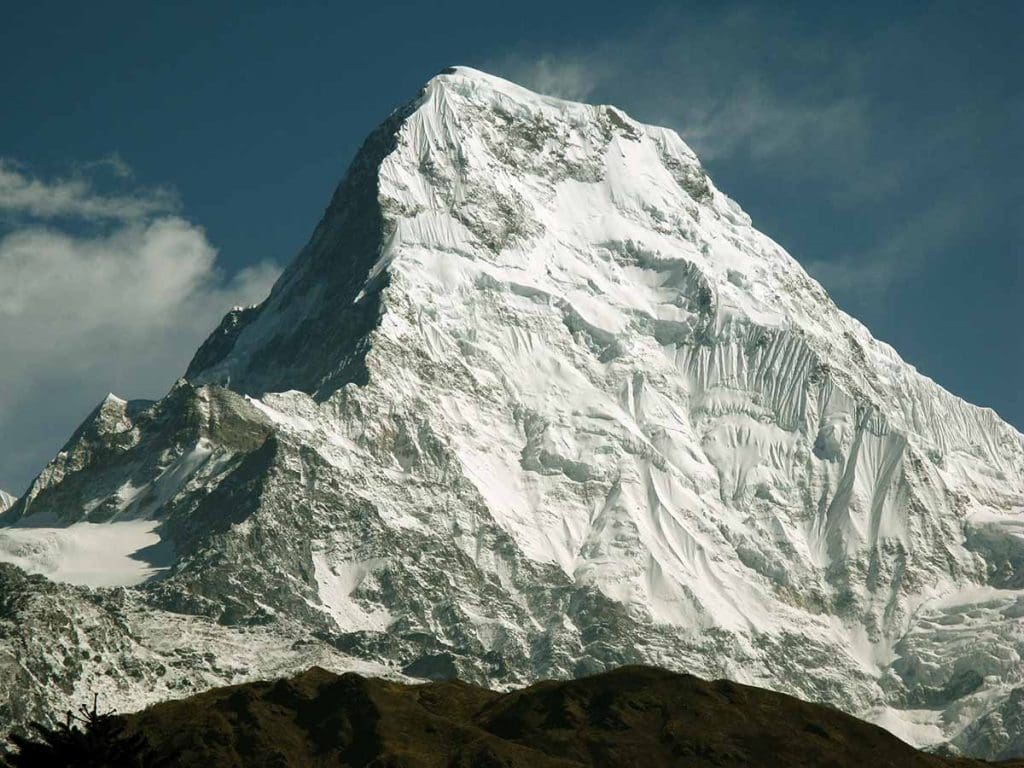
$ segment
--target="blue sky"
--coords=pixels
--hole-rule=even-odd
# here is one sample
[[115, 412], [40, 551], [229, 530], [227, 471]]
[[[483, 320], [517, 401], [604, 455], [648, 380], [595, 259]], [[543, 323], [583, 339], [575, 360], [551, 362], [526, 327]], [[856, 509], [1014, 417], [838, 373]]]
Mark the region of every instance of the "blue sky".
[[618, 104], [638, 119], [675, 127], [699, 153], [715, 180], [823, 283], [839, 304], [939, 384], [1024, 428], [1022, 316], [1024, 280], [1024, 115], [1021, 3], [607, 3], [581, 2], [337, 4], [188, 3], [145, 8], [140, 3], [11, 4], [0, 27], [0, 422], [0, 486], [20, 491], [107, 390], [128, 397], [159, 397], [183, 370], [194, 348], [230, 304], [257, 299], [310, 233], [354, 151], [368, 131], [443, 66], [466, 63], [559, 95]]

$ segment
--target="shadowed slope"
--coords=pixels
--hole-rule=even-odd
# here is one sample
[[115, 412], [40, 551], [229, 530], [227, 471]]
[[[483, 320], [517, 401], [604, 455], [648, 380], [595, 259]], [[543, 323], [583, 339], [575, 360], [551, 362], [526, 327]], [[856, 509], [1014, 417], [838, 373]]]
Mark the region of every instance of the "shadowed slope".
[[980, 766], [983, 762], [939, 757], [919, 752], [880, 728], [826, 707], [774, 692], [724, 681], [708, 682], [695, 677], [646, 667], [624, 667], [612, 672], [569, 682], [544, 682], [505, 695], [457, 681], [408, 685], [315, 668], [291, 679], [216, 689], [185, 700], [160, 704], [127, 718], [132, 729], [142, 733], [171, 766], [198, 766], [498, 766], [538, 768], [580, 766], [851, 766], [897, 767]]

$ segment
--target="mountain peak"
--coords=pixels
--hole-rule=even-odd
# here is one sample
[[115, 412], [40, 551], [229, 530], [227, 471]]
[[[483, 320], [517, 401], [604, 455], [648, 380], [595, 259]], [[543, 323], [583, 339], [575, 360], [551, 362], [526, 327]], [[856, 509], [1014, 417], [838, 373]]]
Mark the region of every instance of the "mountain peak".
[[434, 86], [458, 88], [462, 93], [484, 92], [501, 95], [514, 100], [547, 104], [552, 106], [577, 104], [577, 102], [535, 92], [514, 82], [472, 67], [459, 65], [444, 68], [426, 83], [423, 90], [427, 90]]
[[[294, 388], [325, 397], [348, 381], [363, 382], [366, 375], [361, 361], [383, 307], [377, 305], [381, 292], [390, 280], [395, 255], [429, 228], [443, 247], [524, 253], [529, 243], [538, 244], [546, 228], [544, 220], [561, 214], [543, 209], [562, 179], [625, 192], [622, 182], [630, 178], [624, 148], [633, 144], [646, 147], [644, 161], [670, 196], [681, 196], [680, 207], [709, 206], [714, 214], [744, 225], [750, 222], [732, 201], [715, 191], [692, 151], [671, 130], [643, 126], [612, 107], [588, 105], [542, 96], [503, 79], [466, 67], [451, 67], [429, 81], [419, 97], [398, 110], [368, 138], [336, 192], [311, 241], [278, 282], [267, 301], [259, 307], [232, 310], [192, 361], [186, 377], [197, 383], [216, 382], [250, 393]], [[614, 179], [607, 179], [609, 148], [621, 139]], [[297, 361], [290, 352], [314, 344], [320, 351]]]
[[[276, 668], [314, 663], [295, 638], [326, 638], [317, 653], [343, 653], [422, 677], [463, 677], [502, 685], [643, 662], [763, 683], [878, 719], [915, 744], [952, 739], [992, 755], [1013, 740], [998, 724], [1018, 718], [1021, 603], [1019, 516], [1024, 504], [1024, 447], [1016, 430], [928, 381], [836, 305], [813, 279], [714, 185], [696, 157], [674, 131], [637, 122], [615, 108], [550, 99], [472, 69], [441, 73], [366, 139], [308, 242], [260, 306], [232, 310], [197, 352], [183, 381], [157, 404], [103, 405], [35, 482], [22, 511], [60, 522], [149, 520], [174, 564], [135, 593], [132, 616], [162, 670], [173, 665], [156, 637], [182, 613], [205, 617], [211, 646], [230, 659], [239, 642], [227, 627], [270, 627], [286, 640]], [[967, 728], [983, 711], [989, 719], [981, 731]]]

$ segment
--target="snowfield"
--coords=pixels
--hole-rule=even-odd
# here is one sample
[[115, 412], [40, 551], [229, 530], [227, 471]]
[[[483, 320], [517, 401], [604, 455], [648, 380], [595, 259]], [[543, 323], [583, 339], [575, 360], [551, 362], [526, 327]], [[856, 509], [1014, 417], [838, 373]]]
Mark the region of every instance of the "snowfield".
[[64, 527], [12, 527], [0, 529], [0, 562], [10, 562], [28, 572], [41, 574], [54, 581], [93, 587], [136, 586], [167, 569], [156, 564], [169, 558], [170, 553], [160, 553], [160, 538], [155, 530], [159, 523], [155, 521], [134, 520], [103, 524], [83, 522]]
[[[0, 676], [24, 684], [25, 701], [5, 716], [18, 722], [36, 707], [59, 707], [100, 680], [129, 702], [170, 668], [210, 683], [270, 675], [257, 660], [233, 667], [232, 633], [257, 631], [296, 641], [277, 644], [267, 669], [302, 668], [314, 652], [415, 677], [460, 676], [499, 687], [641, 662], [775, 688], [870, 718], [918, 746], [943, 742], [984, 758], [1024, 753], [1024, 517], [1024, 438], [991, 411], [966, 403], [923, 376], [833, 303], [823, 289], [709, 180], [695, 155], [673, 131], [638, 123], [617, 109], [546, 98], [473, 69], [450, 68], [367, 138], [309, 242], [260, 306], [233, 310], [198, 351], [184, 378], [157, 404], [106, 399], [1, 521], [0, 557], [72, 583], [135, 585], [150, 567], [164, 568], [135, 589], [76, 591], [7, 574], [9, 592], [24, 591], [108, 644], [99, 654], [60, 656], [50, 635], [1, 641]], [[146, 640], [185, 620], [205, 628], [200, 657]], [[129, 627], [137, 664], [110, 664], [113, 626]], [[165, 563], [138, 558], [158, 523]], [[110, 552], [109, 575], [80, 574], [96, 550]], [[34, 519], [64, 527], [25, 542]], [[45, 665], [64, 682], [63, 692], [41, 682]]]

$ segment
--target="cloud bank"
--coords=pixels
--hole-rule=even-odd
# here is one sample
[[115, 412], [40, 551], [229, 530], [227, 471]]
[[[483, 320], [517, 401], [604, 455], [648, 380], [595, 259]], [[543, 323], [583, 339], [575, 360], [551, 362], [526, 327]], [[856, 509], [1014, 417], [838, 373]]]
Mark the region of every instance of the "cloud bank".
[[228, 309], [264, 299], [280, 269], [265, 262], [226, 276], [217, 266], [217, 253], [202, 228], [181, 216], [176, 196], [166, 190], [130, 189], [109, 193], [100, 191], [93, 177], [100, 171], [111, 171], [122, 184], [132, 176], [117, 158], [80, 166], [70, 178], [41, 179], [11, 161], [0, 162], [0, 440], [0, 486], [19, 492], [81, 420], [109, 390], [127, 398], [160, 396], [181, 375], [192, 353]]

